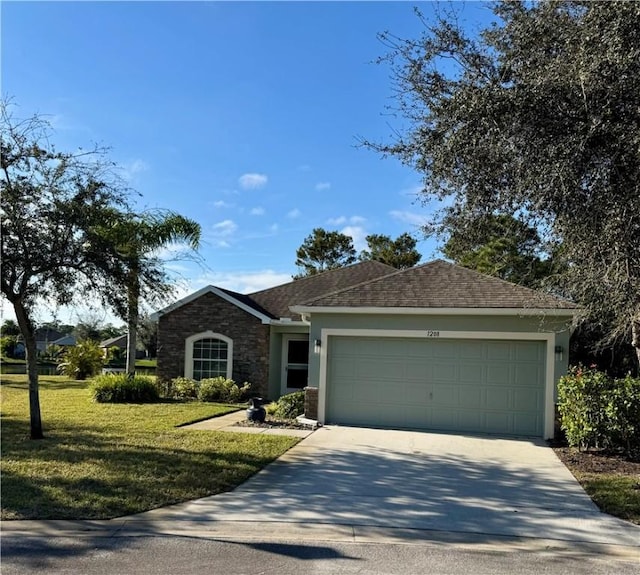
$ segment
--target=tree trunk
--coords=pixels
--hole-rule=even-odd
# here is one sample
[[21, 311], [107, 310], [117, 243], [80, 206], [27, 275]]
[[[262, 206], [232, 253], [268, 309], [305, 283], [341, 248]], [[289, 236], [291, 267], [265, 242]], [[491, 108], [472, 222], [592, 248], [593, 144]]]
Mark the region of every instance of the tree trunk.
[[138, 266], [135, 264], [130, 264], [129, 279], [127, 290], [128, 305], [127, 314], [127, 328], [128, 332], [127, 343], [126, 372], [129, 378], [133, 378], [135, 374], [136, 351], [137, 345], [137, 329], [139, 318], [139, 312], [138, 308], [139, 304], [140, 290], [138, 271]]
[[635, 349], [637, 359], [638, 363], [639, 373], [640, 371], [640, 311], [632, 320], [632, 345]]
[[15, 314], [25, 343], [27, 370], [29, 387], [30, 429], [30, 435], [31, 439], [43, 439], [44, 437], [42, 426], [39, 395], [37, 349], [33, 324], [30, 319], [27, 311], [21, 302], [13, 302]]

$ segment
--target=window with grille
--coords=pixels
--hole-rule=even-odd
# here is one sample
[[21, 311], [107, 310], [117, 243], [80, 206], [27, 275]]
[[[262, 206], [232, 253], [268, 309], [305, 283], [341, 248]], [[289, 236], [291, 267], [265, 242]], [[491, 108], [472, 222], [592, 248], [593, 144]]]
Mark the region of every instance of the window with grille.
[[233, 344], [231, 339], [221, 334], [207, 331], [187, 338], [185, 344], [185, 376], [197, 380], [221, 376], [227, 378], [232, 378], [232, 366]]

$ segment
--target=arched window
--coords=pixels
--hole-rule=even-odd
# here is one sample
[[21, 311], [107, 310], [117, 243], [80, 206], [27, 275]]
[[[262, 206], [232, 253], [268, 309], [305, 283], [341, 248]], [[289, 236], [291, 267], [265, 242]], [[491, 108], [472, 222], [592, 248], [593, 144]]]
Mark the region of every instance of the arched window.
[[232, 373], [233, 340], [223, 335], [209, 331], [201, 333], [186, 338], [185, 355], [185, 377], [197, 380], [220, 376], [231, 379]]

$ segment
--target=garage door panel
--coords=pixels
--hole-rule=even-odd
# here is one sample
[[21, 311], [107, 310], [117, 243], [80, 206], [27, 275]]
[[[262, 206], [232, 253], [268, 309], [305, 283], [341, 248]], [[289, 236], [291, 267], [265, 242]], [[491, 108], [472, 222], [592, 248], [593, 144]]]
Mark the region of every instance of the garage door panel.
[[396, 394], [399, 395], [402, 388], [406, 390], [404, 397], [406, 399], [406, 403], [410, 405], [415, 404], [426, 405], [429, 400], [430, 388], [425, 381], [419, 384], [409, 384], [405, 386], [394, 386], [394, 390], [396, 390]]
[[494, 410], [509, 410], [512, 406], [512, 397], [511, 390], [507, 388], [488, 387], [486, 391], [486, 408]]
[[459, 396], [459, 406], [463, 409], [476, 408], [479, 406], [484, 406], [486, 402], [485, 391], [484, 389], [477, 386], [465, 385], [461, 390]]
[[513, 382], [513, 376], [509, 365], [497, 364], [489, 364], [487, 367], [487, 382], [493, 385], [499, 385], [510, 386]]
[[537, 387], [542, 376], [542, 372], [538, 365], [534, 364], [535, 365], [514, 365], [514, 379], [518, 386], [522, 386]]
[[457, 373], [457, 363], [442, 363], [440, 358], [437, 363], [432, 366], [432, 381], [450, 381], [456, 377]]
[[546, 352], [546, 343], [539, 341], [451, 340], [395, 338], [333, 337], [329, 337], [326, 403], [326, 418], [328, 422], [391, 427], [406, 427], [471, 432], [484, 432], [519, 435], [542, 435], [545, 391], [544, 387]]
[[539, 412], [543, 406], [543, 395], [539, 390], [531, 388], [533, 389], [515, 389], [513, 392], [513, 409], [522, 412], [530, 411], [534, 407]]

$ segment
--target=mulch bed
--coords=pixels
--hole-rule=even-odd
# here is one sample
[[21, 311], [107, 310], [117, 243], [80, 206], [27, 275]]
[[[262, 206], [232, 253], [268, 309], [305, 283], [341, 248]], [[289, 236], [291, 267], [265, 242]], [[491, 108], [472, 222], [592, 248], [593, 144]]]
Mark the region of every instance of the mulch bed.
[[640, 457], [638, 456], [631, 458], [618, 454], [595, 450], [582, 451], [565, 446], [552, 446], [556, 454], [566, 466], [574, 472], [583, 473], [600, 473], [630, 476], [637, 476], [640, 481]]
[[267, 418], [264, 423], [253, 422], [248, 420], [239, 421], [233, 425], [243, 427], [251, 427], [268, 428], [272, 429], [276, 428], [287, 429], [295, 429], [308, 430], [309, 426], [300, 424], [295, 420], [284, 420]]

